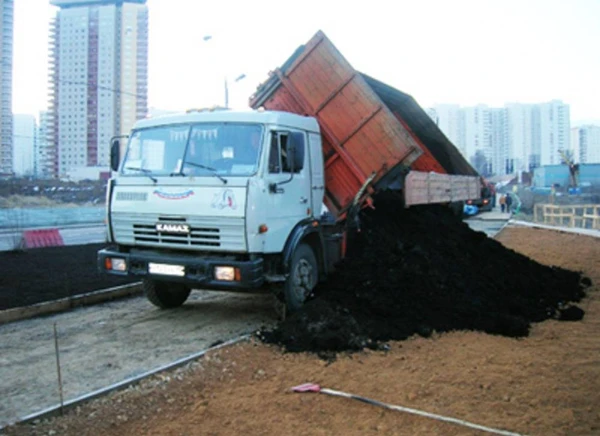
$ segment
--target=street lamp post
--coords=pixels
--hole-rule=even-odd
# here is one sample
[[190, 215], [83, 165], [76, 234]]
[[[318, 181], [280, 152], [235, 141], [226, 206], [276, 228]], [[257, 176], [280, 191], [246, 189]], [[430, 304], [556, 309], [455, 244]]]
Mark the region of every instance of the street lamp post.
[[[224, 78], [224, 98], [225, 108], [228, 109], [229, 107], [229, 87], [227, 75], [225, 73]], [[234, 83], [238, 82], [246, 77], [246, 75], [242, 73], [234, 79]], [[212, 40], [212, 35], [206, 35], [202, 38], [205, 43], [211, 40]]]
[[[227, 77], [226, 75], [224, 80], [225, 102], [225, 108], [229, 109], [229, 90]], [[234, 83], [236, 83], [245, 78], [247, 76], [244, 74], [240, 74], [239, 76], [234, 79]]]

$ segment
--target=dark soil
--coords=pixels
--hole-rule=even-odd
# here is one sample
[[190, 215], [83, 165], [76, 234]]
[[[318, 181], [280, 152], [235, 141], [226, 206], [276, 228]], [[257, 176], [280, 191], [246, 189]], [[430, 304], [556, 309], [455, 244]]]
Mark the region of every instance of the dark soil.
[[386, 193], [375, 198], [375, 208], [361, 212], [361, 231], [352, 252], [338, 267], [337, 272], [315, 290], [315, 298], [272, 331], [260, 333], [265, 342], [282, 344], [289, 351], [328, 351], [359, 350], [365, 347], [376, 347], [388, 340], [402, 340], [416, 334], [426, 337], [436, 331], [471, 330], [512, 337], [527, 337], [531, 323], [553, 318], [563, 320], [582, 319], [583, 311], [569, 303], [580, 301], [585, 295], [584, 288], [592, 283], [579, 273], [555, 267], [544, 266], [504, 246], [481, 232], [474, 231], [443, 207], [429, 207], [404, 209], [395, 197]]
[[116, 286], [137, 281], [130, 278], [121, 278], [100, 274], [97, 270], [96, 252], [107, 245], [101, 243], [95, 244], [28, 249], [24, 251], [9, 251], [0, 252], [0, 263], [1, 267], [0, 282], [0, 310], [30, 305], [42, 302], [74, 296], [89, 292]]

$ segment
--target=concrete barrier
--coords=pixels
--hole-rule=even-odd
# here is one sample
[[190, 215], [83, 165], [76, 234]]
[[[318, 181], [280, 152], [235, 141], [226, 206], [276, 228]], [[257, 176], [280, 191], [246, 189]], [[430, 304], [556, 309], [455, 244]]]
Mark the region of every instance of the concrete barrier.
[[63, 246], [64, 244], [62, 237], [57, 228], [48, 229], [28, 230], [23, 232], [23, 236], [24, 248], [37, 248], [44, 247]]

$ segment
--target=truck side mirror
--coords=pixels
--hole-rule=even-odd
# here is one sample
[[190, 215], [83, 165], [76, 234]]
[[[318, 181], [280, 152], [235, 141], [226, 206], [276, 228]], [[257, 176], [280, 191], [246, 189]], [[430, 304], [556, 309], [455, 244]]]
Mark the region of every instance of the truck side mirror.
[[119, 164], [120, 160], [120, 142], [118, 138], [114, 138], [111, 143], [110, 156], [110, 166], [113, 171], [118, 171]]

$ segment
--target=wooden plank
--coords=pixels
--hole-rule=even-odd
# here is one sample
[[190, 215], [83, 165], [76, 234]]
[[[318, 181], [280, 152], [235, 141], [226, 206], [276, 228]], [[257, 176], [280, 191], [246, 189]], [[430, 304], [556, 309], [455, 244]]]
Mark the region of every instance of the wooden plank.
[[534, 222], [542, 222], [546, 224], [590, 229], [600, 229], [600, 205], [559, 205], [539, 204], [534, 206]]
[[477, 177], [449, 175], [430, 172], [426, 173], [425, 172], [411, 171], [405, 179], [405, 200], [406, 206], [435, 203], [447, 203], [453, 201], [461, 201], [476, 198], [478, 195], [478, 182]]

